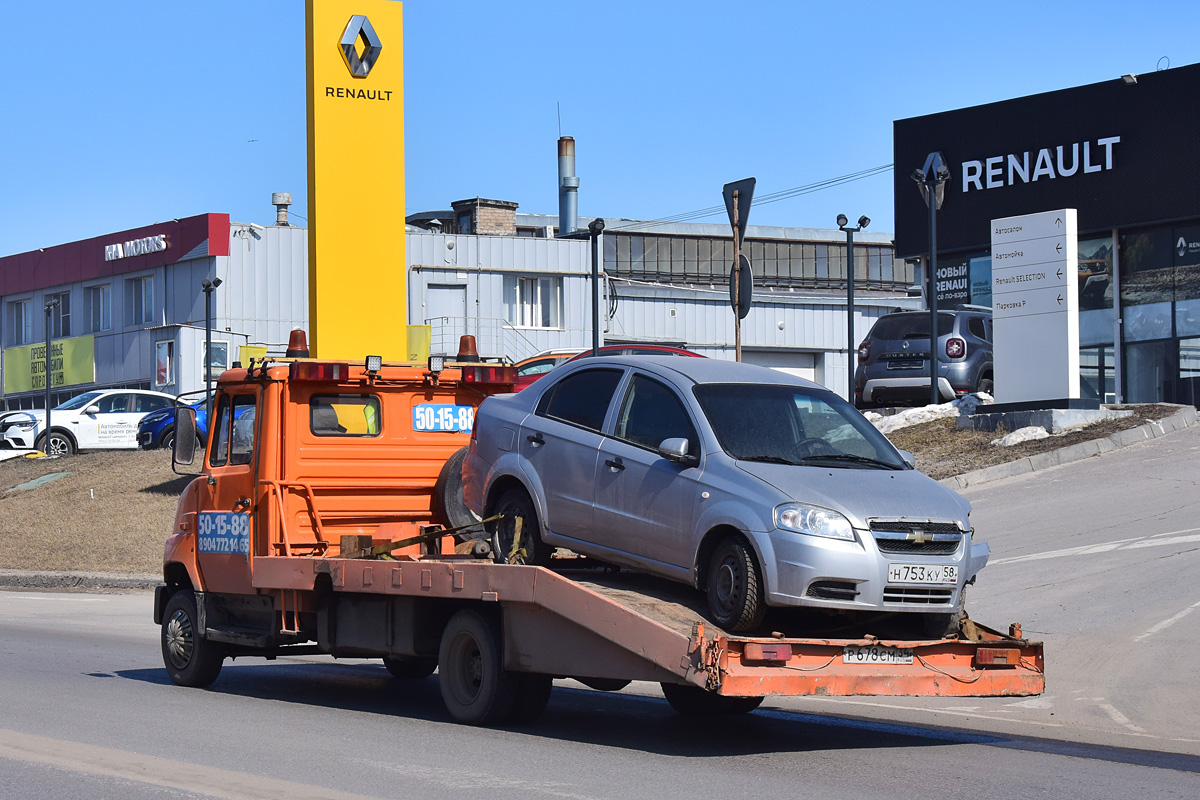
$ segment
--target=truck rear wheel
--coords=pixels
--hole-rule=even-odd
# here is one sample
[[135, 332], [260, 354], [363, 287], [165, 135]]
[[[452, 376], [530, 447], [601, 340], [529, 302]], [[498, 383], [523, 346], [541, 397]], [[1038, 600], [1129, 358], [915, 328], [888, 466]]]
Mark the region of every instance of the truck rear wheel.
[[505, 669], [503, 665], [503, 649], [498, 625], [474, 610], [466, 609], [456, 613], [450, 620], [442, 635], [438, 658], [440, 690], [447, 710], [459, 722], [475, 725], [498, 725], [508, 721], [514, 710], [519, 694], [519, 675]]
[[687, 716], [708, 716], [729, 715], [749, 713], [759, 707], [763, 701], [764, 697], [732, 697], [720, 695], [707, 691], [696, 686], [662, 683], [661, 687], [664, 695], [670, 705], [677, 713]]
[[[538, 518], [532, 501], [523, 488], [513, 488], [504, 493], [490, 512], [489, 516], [500, 514], [503, 518], [489, 524], [494, 560], [498, 563], [515, 563], [546, 567], [550, 560], [550, 551], [540, 539]], [[518, 540], [517, 519], [521, 521]]]
[[204, 687], [214, 682], [222, 667], [224, 652], [220, 646], [205, 639], [197, 624], [198, 617], [195, 595], [189, 590], [181, 590], [172, 595], [167, 602], [163, 614], [161, 641], [164, 664], [172, 681], [177, 685], [191, 687]]
[[385, 657], [382, 660], [386, 669], [393, 677], [403, 680], [418, 680], [429, 676], [437, 669], [438, 663], [435, 658], [405, 657], [395, 658]]
[[763, 597], [761, 575], [753, 552], [745, 542], [738, 537], [730, 536], [721, 541], [712, 553], [707, 576], [707, 602], [714, 622], [727, 631], [740, 632], [753, 629], [761, 623], [767, 609]]
[[[479, 523], [480, 519], [464, 503], [463, 492], [462, 466], [469, 448], [464, 446], [451, 455], [443, 466], [435, 483], [433, 491], [434, 512], [448, 528], [458, 528]], [[459, 542], [465, 542], [473, 539], [486, 538], [482, 525], [455, 533], [455, 539]]]

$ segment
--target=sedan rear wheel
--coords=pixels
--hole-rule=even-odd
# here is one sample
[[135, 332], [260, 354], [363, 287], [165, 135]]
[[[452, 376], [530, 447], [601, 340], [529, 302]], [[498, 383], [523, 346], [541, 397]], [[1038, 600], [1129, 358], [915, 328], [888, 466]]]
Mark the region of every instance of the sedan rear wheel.
[[492, 542], [493, 556], [497, 563], [520, 564], [539, 566], [548, 566], [550, 559], [550, 549], [541, 541], [537, 515], [531, 497], [521, 488], [514, 488], [504, 492], [487, 516], [501, 515], [501, 519], [488, 524]]

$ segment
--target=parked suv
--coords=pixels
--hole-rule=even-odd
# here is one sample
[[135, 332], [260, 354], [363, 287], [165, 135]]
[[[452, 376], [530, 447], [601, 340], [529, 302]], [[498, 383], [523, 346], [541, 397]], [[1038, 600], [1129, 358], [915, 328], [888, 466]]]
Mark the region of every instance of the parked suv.
[[[930, 313], [926, 311], [891, 313], [879, 318], [859, 347], [855, 383], [856, 403], [859, 408], [929, 401]], [[993, 392], [992, 311], [977, 307], [959, 307], [953, 310], [938, 312], [939, 395], [942, 401], [949, 401], [973, 392]]]

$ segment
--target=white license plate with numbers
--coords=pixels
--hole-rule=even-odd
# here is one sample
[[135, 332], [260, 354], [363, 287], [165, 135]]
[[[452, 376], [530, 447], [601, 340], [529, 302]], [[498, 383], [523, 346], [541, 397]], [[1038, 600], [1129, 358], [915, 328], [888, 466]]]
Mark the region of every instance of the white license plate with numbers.
[[952, 585], [957, 583], [958, 575], [958, 565], [939, 565], [890, 563], [888, 569], [888, 583], [898, 583], [932, 585]]
[[850, 645], [843, 648], [843, 663], [850, 664], [912, 664], [914, 660], [912, 649], [887, 647], [875, 645], [865, 646]]

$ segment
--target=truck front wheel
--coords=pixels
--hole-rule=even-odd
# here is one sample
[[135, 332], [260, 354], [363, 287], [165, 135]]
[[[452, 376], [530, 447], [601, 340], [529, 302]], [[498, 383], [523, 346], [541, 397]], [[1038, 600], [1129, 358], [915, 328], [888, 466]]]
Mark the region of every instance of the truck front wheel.
[[438, 658], [440, 690], [447, 710], [459, 722], [484, 726], [502, 724], [512, 716], [520, 690], [518, 675], [504, 668], [502, 644], [498, 625], [474, 610], [464, 609], [451, 618], [442, 635]]
[[709, 716], [742, 714], [751, 712], [763, 702], [764, 697], [733, 697], [720, 695], [707, 691], [696, 686], [662, 683], [661, 688], [666, 699], [673, 709], [680, 714], [687, 716]]
[[204, 638], [197, 625], [198, 616], [195, 596], [190, 590], [181, 590], [172, 595], [166, 604], [163, 615], [161, 642], [164, 663], [171, 679], [177, 685], [191, 687], [202, 687], [210, 685], [219, 675], [224, 657], [222, 648]]

